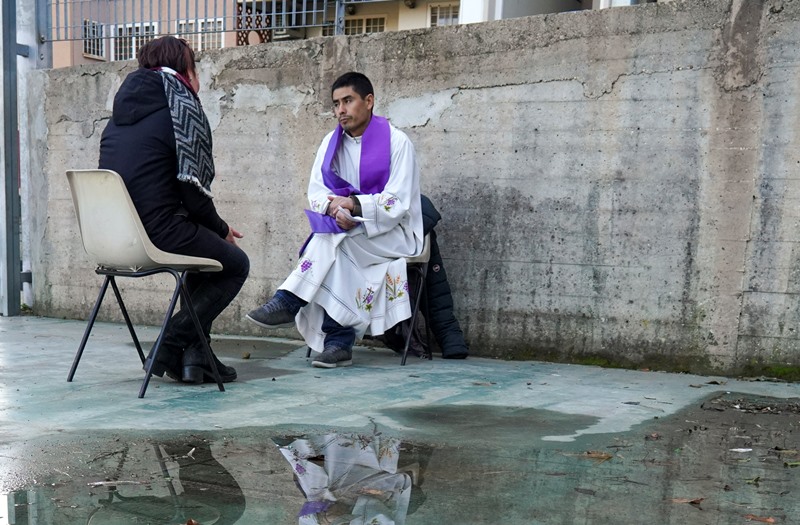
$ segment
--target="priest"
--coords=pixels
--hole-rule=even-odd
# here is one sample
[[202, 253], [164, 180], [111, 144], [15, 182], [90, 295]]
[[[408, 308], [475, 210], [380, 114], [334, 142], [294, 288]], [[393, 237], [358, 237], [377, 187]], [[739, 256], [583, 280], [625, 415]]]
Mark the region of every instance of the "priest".
[[383, 118], [373, 114], [375, 98], [371, 81], [361, 73], [349, 72], [334, 81], [331, 90], [334, 114], [339, 125], [324, 138], [318, 150], [311, 174], [308, 192], [309, 208], [306, 212], [312, 233], [302, 248], [298, 264], [271, 299], [248, 314], [247, 319], [263, 327], [271, 328], [295, 324], [308, 345], [316, 354], [311, 365], [322, 368], [352, 365], [352, 344], [366, 333], [377, 336], [411, 315], [405, 258], [419, 254], [423, 247], [423, 228], [420, 199], [419, 169], [413, 145], [407, 136]]

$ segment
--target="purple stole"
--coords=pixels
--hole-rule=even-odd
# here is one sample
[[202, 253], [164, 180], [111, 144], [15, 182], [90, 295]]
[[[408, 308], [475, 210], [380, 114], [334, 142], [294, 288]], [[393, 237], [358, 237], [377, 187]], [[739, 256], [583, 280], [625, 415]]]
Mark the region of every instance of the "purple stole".
[[[359, 189], [357, 189], [336, 174], [332, 168], [334, 158], [341, 144], [343, 132], [342, 126], [338, 125], [329, 142], [322, 165], [322, 172], [324, 184], [334, 194], [340, 196], [348, 196], [354, 194], [373, 194], [382, 192], [389, 179], [391, 158], [391, 135], [389, 123], [385, 118], [373, 115], [362, 136], [361, 151], [359, 170]], [[341, 233], [346, 231], [338, 227], [334, 218], [327, 215], [309, 210], [305, 210], [313, 233]], [[300, 252], [304, 250], [307, 240]]]

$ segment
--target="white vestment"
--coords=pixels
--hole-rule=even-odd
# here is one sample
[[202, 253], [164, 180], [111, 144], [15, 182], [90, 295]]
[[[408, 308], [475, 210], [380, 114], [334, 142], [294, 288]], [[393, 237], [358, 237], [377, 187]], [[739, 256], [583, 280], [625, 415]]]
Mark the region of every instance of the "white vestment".
[[[324, 312], [341, 325], [355, 327], [357, 339], [368, 333], [378, 335], [411, 315], [405, 258], [419, 254], [423, 247], [423, 231], [420, 198], [419, 170], [413, 145], [404, 133], [392, 126], [390, 130], [391, 142], [390, 176], [382, 193], [357, 195], [365, 221], [345, 233], [318, 233], [313, 235], [294, 270], [280, 287], [309, 302], [297, 315], [296, 324], [307, 345], [316, 352], [323, 352], [325, 334], [321, 330]], [[361, 140], [345, 133], [332, 163], [333, 171], [358, 190], [360, 182], [359, 169], [361, 154]], [[331, 192], [324, 184], [322, 172], [323, 160], [334, 131], [324, 138], [317, 153], [310, 179], [308, 194], [310, 210], [321, 213], [326, 213]]]

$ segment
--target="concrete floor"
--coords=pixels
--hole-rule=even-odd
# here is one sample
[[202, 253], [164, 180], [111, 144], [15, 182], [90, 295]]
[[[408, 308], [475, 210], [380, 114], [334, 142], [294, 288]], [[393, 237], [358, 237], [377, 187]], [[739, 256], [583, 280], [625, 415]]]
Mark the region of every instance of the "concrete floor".
[[[143, 373], [125, 325], [97, 323], [73, 383], [65, 379], [85, 326], [83, 322], [31, 317], [0, 318], [0, 524], [186, 523], [190, 517], [203, 524], [322, 523], [321, 514], [297, 517], [307, 500], [293, 480], [293, 467], [282, 453], [293, 439], [335, 435], [350, 442], [395, 445], [394, 465], [373, 469], [367, 481], [336, 494], [339, 506], [328, 510], [329, 523], [350, 512], [346, 523], [368, 523], [359, 500], [379, 501], [385, 511], [374, 523], [442, 524], [615, 523], [742, 523], [759, 518], [781, 523], [800, 523], [800, 428], [800, 385], [532, 362], [508, 362], [476, 358], [460, 361], [410, 359], [404, 368], [391, 350], [357, 347], [352, 368], [325, 370], [311, 368], [301, 342], [283, 339], [216, 337], [212, 345], [222, 360], [238, 369], [239, 379], [220, 393], [215, 385], [192, 386], [154, 377], [144, 399], [136, 398]], [[413, 486], [409, 491], [373, 488], [374, 480], [393, 481], [400, 471]], [[138, 329], [141, 341], [154, 341], [157, 331], [146, 326]]]

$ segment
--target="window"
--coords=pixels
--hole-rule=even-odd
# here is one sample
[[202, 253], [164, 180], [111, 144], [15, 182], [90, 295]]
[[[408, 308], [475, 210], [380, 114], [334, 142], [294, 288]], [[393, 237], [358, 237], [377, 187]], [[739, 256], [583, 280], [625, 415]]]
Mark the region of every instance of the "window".
[[180, 37], [186, 39], [194, 51], [202, 51], [212, 49], [219, 49], [223, 48], [223, 42], [222, 33], [224, 30], [224, 20], [221, 18], [211, 19], [185, 20], [177, 22], [176, 34]]
[[145, 43], [155, 38], [157, 31], [156, 24], [130, 24], [123, 26], [116, 26], [114, 32], [114, 47], [113, 60], [118, 61], [135, 59], [138, 49]]
[[365, 33], [380, 33], [385, 31], [385, 18], [380, 17], [378, 18], [367, 18], [365, 21]]
[[103, 37], [103, 25], [97, 22], [86, 19], [83, 22], [82, 36], [83, 40], [83, 54], [89, 56], [99, 58], [105, 58], [105, 53]]
[[[361, 17], [357, 18], [348, 18], [345, 20], [344, 35], [355, 35], [367, 33], [377, 33], [385, 31], [385, 17]], [[333, 27], [332, 29], [330, 34], [333, 34]]]
[[430, 8], [430, 27], [446, 26], [458, 24], [459, 10], [459, 3], [449, 3], [447, 4], [442, 4], [432, 5]]

